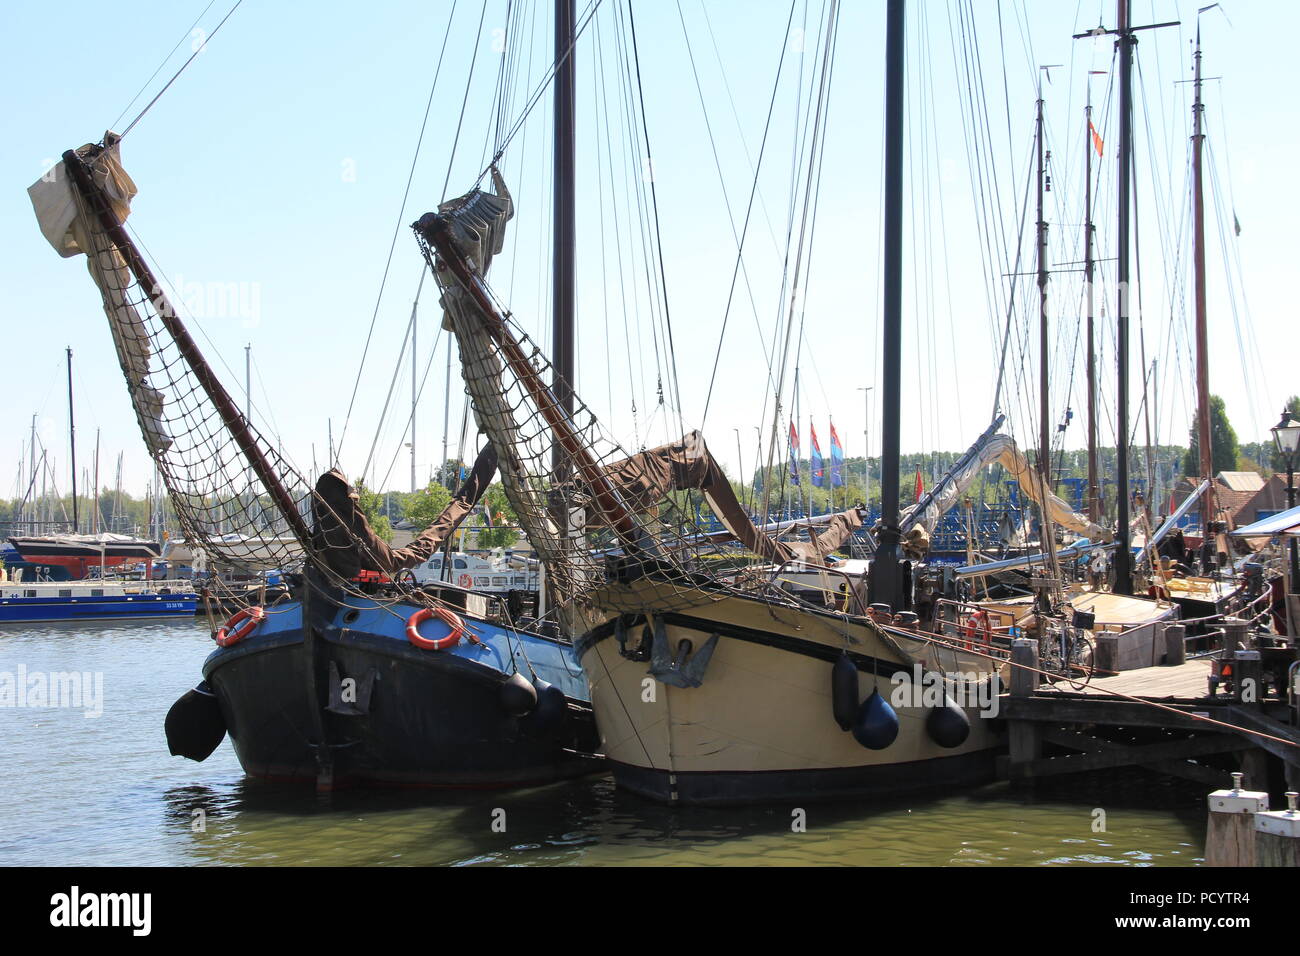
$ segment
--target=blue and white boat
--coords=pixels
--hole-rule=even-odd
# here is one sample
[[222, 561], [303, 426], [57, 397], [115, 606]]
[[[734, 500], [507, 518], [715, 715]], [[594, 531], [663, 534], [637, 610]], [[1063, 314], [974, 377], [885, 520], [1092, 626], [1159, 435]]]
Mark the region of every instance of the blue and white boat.
[[447, 588], [439, 594], [445, 608], [463, 602], [465, 611], [432, 615], [418, 604], [366, 599], [323, 588], [318, 580], [304, 618], [304, 602], [290, 598], [218, 631], [218, 646], [202, 665], [203, 682], [178, 701], [166, 723], [173, 751], [199, 760], [227, 734], [247, 775], [282, 782], [313, 782], [324, 788], [361, 785], [448, 788], [496, 788], [547, 783], [603, 769], [588, 691], [570, 641], [489, 621], [483, 596]]
[[185, 617], [194, 618], [198, 598], [187, 582], [118, 582], [99, 580], [45, 582], [6, 581], [0, 584], [0, 623], [16, 623], [62, 621], [83, 621]]

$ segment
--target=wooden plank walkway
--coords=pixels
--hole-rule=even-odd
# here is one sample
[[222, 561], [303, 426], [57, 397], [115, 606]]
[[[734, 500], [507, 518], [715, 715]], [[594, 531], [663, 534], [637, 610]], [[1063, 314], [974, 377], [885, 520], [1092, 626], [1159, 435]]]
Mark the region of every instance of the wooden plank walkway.
[[1211, 662], [1208, 658], [1190, 661], [1182, 665], [1145, 667], [1112, 675], [1097, 675], [1084, 687], [1066, 682], [1040, 685], [1035, 695], [1069, 694], [1106, 697], [1118, 693], [1150, 700], [1169, 700], [1190, 701], [1199, 700], [1209, 695], [1208, 678], [1211, 672]]
[[[1223, 784], [1223, 771], [1196, 761], [1215, 755], [1249, 761], [1262, 750], [1283, 761], [1289, 787], [1300, 781], [1300, 730], [1293, 726], [1277, 700], [1265, 705], [1245, 704], [1228, 696], [1209, 697], [1208, 679], [1213, 664], [1209, 659], [1197, 659], [1175, 667], [1154, 666], [1094, 678], [1085, 686], [1063, 682], [1035, 684], [1024, 679], [999, 701], [1007, 723], [1009, 753], [1003, 765], [1006, 776], [1014, 780], [1139, 765], [1208, 785]], [[1114, 738], [1106, 728], [1120, 728], [1121, 739], [1135, 728], [1147, 728], [1149, 742], [1138, 744]], [[1056, 748], [1055, 755], [1045, 755], [1044, 744]], [[1165, 731], [1165, 735], [1151, 739], [1150, 730]]]

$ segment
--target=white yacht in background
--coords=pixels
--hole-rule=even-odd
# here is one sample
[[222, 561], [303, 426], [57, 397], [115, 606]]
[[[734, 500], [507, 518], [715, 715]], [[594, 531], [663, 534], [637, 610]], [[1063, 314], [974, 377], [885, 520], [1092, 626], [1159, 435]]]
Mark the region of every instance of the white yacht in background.
[[[536, 559], [501, 551], [483, 555], [457, 551], [433, 556], [430, 560], [411, 569], [416, 581], [421, 584], [444, 582], [466, 589], [492, 594], [521, 590], [536, 592], [539, 588], [538, 564]], [[444, 570], [444, 557], [449, 564]]]

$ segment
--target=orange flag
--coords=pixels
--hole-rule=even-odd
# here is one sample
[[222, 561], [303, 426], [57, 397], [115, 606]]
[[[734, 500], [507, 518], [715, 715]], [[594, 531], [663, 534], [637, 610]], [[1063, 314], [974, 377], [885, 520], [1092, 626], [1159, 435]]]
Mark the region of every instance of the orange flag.
[[1103, 155], [1103, 142], [1102, 137], [1089, 119], [1089, 130], [1091, 134], [1093, 145], [1099, 157]]
[[915, 499], [919, 502], [923, 494], [923, 482], [921, 472], [919, 466], [916, 473], [915, 488]]

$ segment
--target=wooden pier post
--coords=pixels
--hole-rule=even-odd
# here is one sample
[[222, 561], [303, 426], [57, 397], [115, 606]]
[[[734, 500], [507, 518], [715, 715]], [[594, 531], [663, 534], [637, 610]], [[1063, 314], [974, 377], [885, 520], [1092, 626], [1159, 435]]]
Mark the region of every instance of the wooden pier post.
[[1164, 666], [1179, 666], [1186, 663], [1186, 626], [1179, 624], [1165, 624], [1164, 629], [1165, 655], [1164, 660]]
[[1010, 659], [1011, 663], [1010, 692], [1013, 696], [1032, 696], [1041, 682], [1041, 676], [1037, 672], [1039, 665], [1038, 645], [1035, 640], [1016, 638], [1012, 643]]
[[1288, 809], [1284, 811], [1266, 811], [1255, 814], [1255, 862], [1255, 866], [1278, 866], [1295, 867], [1300, 866], [1300, 810], [1297, 806], [1298, 793], [1290, 790], [1286, 795], [1288, 802]]
[[[1011, 668], [1009, 693], [1013, 697], [1028, 697], [1034, 694], [1041, 682], [1041, 675], [1037, 673], [1039, 658], [1037, 640], [1015, 639], [1011, 647]], [[1017, 768], [1028, 765], [1041, 756], [1041, 731], [1037, 723], [1026, 720], [1011, 720], [1009, 724], [1008, 743], [1008, 775], [1012, 780], [1025, 776], [1017, 772]]]
[[1268, 796], [1266, 792], [1241, 790], [1243, 773], [1232, 773], [1233, 789], [1213, 791], [1208, 797], [1209, 813], [1207, 831], [1205, 861], [1208, 866], [1254, 866], [1256, 857], [1255, 814], [1268, 809]]
[[1223, 644], [1224, 648], [1230, 651], [1235, 651], [1239, 648], [1248, 648], [1248, 637], [1249, 631], [1247, 622], [1236, 618], [1228, 617], [1223, 620], [1224, 639]]

